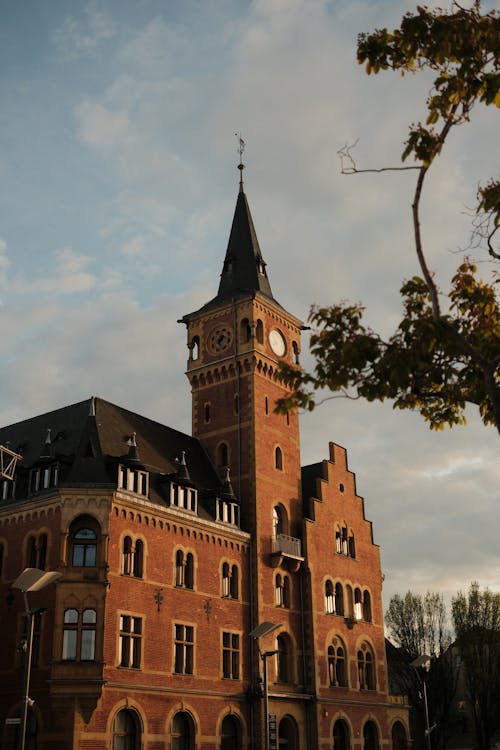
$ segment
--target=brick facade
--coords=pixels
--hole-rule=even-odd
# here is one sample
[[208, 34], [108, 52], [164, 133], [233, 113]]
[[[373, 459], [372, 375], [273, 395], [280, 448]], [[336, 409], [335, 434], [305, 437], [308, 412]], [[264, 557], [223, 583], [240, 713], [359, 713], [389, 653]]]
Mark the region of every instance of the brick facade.
[[[381, 592], [382, 580], [379, 552], [343, 448], [332, 442], [328, 459], [301, 469], [298, 415], [274, 413], [275, 400], [287, 392], [279, 378], [279, 362], [299, 363], [301, 324], [272, 297], [244, 194], [240, 191], [224, 270], [231, 275], [233, 262], [254, 260], [264, 281], [241, 289], [241, 276], [227, 277], [213, 302], [185, 317], [189, 350], [188, 377], [192, 388], [192, 439], [97, 398], [0, 430], [0, 441], [24, 453], [15, 487], [5, 487], [0, 507], [1, 583], [0, 750], [14, 750], [21, 708], [23, 669], [17, 646], [24, 631], [23, 598], [9, 588], [23, 568], [33, 566], [62, 572], [61, 581], [29, 597], [30, 608], [43, 607], [31, 681], [27, 747], [48, 750], [167, 750], [264, 749], [263, 652], [272, 652], [265, 658], [271, 727], [269, 750], [370, 750], [377, 748], [403, 750], [408, 739], [408, 705], [388, 691]], [[257, 641], [248, 634], [264, 621], [277, 627]], [[52, 477], [35, 486], [34, 471], [56, 465]], [[239, 257], [242, 231], [248, 230], [249, 257]], [[40, 452], [41, 428], [52, 430]]]

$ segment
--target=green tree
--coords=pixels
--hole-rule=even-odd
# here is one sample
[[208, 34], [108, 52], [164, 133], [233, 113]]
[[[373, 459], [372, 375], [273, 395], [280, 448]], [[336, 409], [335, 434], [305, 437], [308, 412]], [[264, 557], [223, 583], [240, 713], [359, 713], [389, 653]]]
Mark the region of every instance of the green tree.
[[491, 592], [488, 588], [481, 590], [478, 583], [472, 583], [467, 594], [459, 592], [452, 602], [452, 615], [456, 638], [456, 642], [462, 662], [464, 679], [474, 719], [476, 738], [476, 745], [479, 750], [489, 750], [494, 732], [500, 727], [500, 594]]
[[[398, 670], [399, 687], [410, 697], [410, 704], [417, 710], [413, 729], [417, 743], [422, 747], [426, 746], [424, 740], [425, 718], [422, 696], [422, 680], [426, 680], [429, 699], [430, 723], [437, 725], [431, 736], [435, 747], [446, 747], [457, 726], [457, 717], [454, 711], [454, 701], [457, 679], [457, 671], [449, 649], [451, 642], [451, 632], [447, 625], [448, 615], [442, 595], [434, 592], [428, 592], [424, 595], [408, 592], [403, 596], [397, 594], [392, 597], [385, 615], [385, 620], [391, 640], [401, 651], [406, 667]], [[409, 667], [417, 657], [424, 655], [430, 656], [429, 673]]]
[[[388, 70], [412, 73], [424, 69], [432, 71], [435, 77], [427, 102], [426, 122], [411, 125], [402, 156], [403, 161], [411, 157], [417, 164], [394, 169], [415, 169], [417, 178], [412, 204], [415, 249], [421, 274], [405, 281], [400, 291], [403, 299], [404, 315], [396, 331], [386, 340], [362, 323], [364, 307], [358, 304], [341, 303], [312, 309], [310, 319], [313, 327], [310, 348], [315, 361], [312, 373], [284, 366], [281, 373], [291, 386], [293, 395], [278, 402], [278, 411], [296, 407], [314, 408], [318, 391], [329, 390], [350, 397], [370, 400], [392, 400], [396, 408], [418, 410], [433, 430], [465, 422], [464, 411], [467, 403], [476, 405], [485, 424], [495, 425], [500, 433], [500, 304], [498, 296], [498, 270], [488, 283], [478, 278], [476, 264], [466, 257], [456, 270], [443, 308], [440, 290], [425, 256], [421, 231], [420, 202], [427, 174], [441, 152], [452, 128], [470, 122], [474, 104], [500, 105], [500, 15], [496, 10], [483, 14], [479, 0], [468, 10], [455, 1], [449, 12], [418, 6], [416, 12], [404, 15], [400, 28], [390, 32], [385, 28], [359, 35], [357, 57], [369, 75]], [[500, 180], [492, 179], [479, 188], [475, 223], [476, 239], [482, 240], [493, 262], [500, 260], [500, 249], [495, 244], [500, 222]], [[341, 150], [342, 170], [345, 174], [384, 170], [363, 170], [357, 168], [350, 149]]]

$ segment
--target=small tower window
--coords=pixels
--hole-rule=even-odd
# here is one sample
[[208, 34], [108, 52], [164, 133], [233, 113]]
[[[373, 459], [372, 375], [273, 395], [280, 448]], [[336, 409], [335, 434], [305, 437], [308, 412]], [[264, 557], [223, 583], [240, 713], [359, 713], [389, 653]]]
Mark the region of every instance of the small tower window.
[[257, 320], [256, 329], [256, 338], [258, 343], [263, 344], [264, 342], [264, 329], [262, 320], [258, 319], [260, 320]]
[[204, 419], [205, 423], [209, 423], [210, 421], [210, 402], [209, 404], [208, 402], [204, 404]]
[[190, 359], [194, 361], [198, 360], [199, 356], [199, 337], [195, 336], [192, 340], [190, 348]]
[[229, 461], [228, 456], [229, 452], [228, 449], [228, 445], [224, 441], [218, 445], [217, 451], [217, 467], [224, 467], [229, 465]]
[[235, 394], [234, 397], [234, 407], [235, 415], [238, 415], [239, 413], [239, 398], [238, 394]]
[[265, 411], [266, 417], [269, 413], [269, 401], [267, 396], [265, 396]]
[[300, 363], [299, 356], [299, 352], [298, 345], [296, 341], [292, 341], [292, 348], [294, 361], [295, 365]]
[[278, 470], [282, 471], [283, 469], [283, 456], [281, 448], [279, 446], [275, 448], [275, 468]]

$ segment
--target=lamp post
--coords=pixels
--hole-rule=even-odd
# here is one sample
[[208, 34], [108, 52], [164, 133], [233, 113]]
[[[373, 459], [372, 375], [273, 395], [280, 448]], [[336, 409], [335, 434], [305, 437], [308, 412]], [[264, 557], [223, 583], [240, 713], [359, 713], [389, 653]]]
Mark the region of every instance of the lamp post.
[[260, 648], [259, 639], [268, 634], [281, 627], [281, 624], [277, 624], [267, 621], [261, 623], [249, 633], [250, 637], [254, 639], [257, 643], [258, 651], [260, 657], [263, 663], [263, 678], [264, 700], [264, 723], [265, 727], [264, 734], [264, 750], [269, 750], [269, 703], [268, 682], [267, 659], [279, 652], [275, 650], [262, 652]]
[[28, 708], [31, 703], [29, 696], [29, 689], [31, 673], [32, 650], [33, 646], [34, 616], [38, 610], [30, 610], [27, 593], [32, 592], [39, 591], [59, 579], [62, 575], [61, 573], [48, 571], [43, 571], [36, 568], [26, 568], [21, 574], [13, 583], [11, 587], [20, 590], [23, 594], [24, 601], [27, 620], [27, 643], [25, 661], [23, 696], [23, 709], [21, 725], [21, 741], [20, 750], [25, 750]]
[[425, 733], [427, 750], [431, 750], [431, 732], [436, 728], [437, 724], [434, 724], [431, 728], [429, 725], [429, 716], [427, 692], [426, 683], [426, 679], [420, 674], [419, 669], [423, 669], [426, 673], [430, 670], [431, 658], [429, 655], [424, 654], [418, 657], [410, 663], [410, 666], [414, 667], [419, 675], [423, 686], [425, 721]]

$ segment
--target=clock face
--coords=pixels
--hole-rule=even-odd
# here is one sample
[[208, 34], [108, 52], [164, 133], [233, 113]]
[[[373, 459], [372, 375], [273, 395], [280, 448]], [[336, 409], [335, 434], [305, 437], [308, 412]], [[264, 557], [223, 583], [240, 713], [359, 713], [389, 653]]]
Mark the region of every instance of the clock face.
[[280, 357], [284, 356], [286, 352], [286, 341], [282, 333], [277, 329], [272, 329], [269, 334], [269, 342], [272, 349], [275, 354]]
[[208, 340], [208, 349], [214, 354], [218, 354], [226, 350], [232, 342], [233, 337], [231, 328], [227, 326], [219, 326], [210, 333]]

